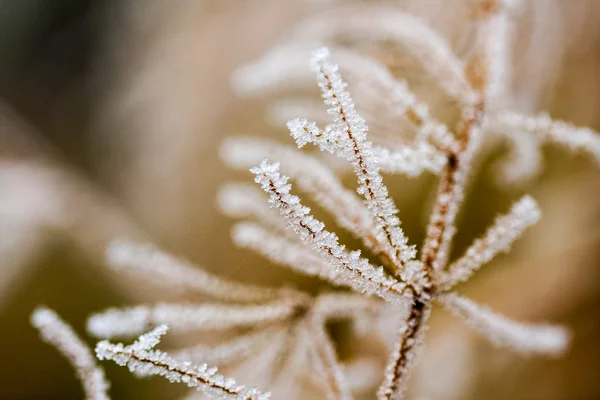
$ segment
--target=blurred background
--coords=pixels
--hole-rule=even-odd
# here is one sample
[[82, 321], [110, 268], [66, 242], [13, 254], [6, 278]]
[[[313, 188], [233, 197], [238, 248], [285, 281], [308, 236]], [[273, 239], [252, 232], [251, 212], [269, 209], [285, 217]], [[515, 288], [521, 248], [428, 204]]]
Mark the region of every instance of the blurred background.
[[[160, 291], [116, 277], [103, 266], [104, 247], [112, 238], [124, 236], [148, 240], [227, 278], [275, 286], [292, 282], [301, 287], [314, 288], [320, 283], [290, 273], [249, 252], [235, 249], [228, 236], [232, 221], [219, 215], [214, 199], [219, 185], [231, 179], [250, 179], [249, 175], [231, 172], [218, 160], [218, 146], [224, 138], [237, 134], [263, 135], [290, 143], [286, 129], [266, 124], [264, 114], [269, 97], [241, 99], [231, 90], [230, 77], [235, 69], [257, 58], [276, 43], [302, 18], [339, 6], [346, 1], [270, 0], [0, 0], [0, 327], [0, 399], [79, 399], [83, 393], [67, 362], [41, 341], [28, 322], [33, 307], [43, 303], [57, 310], [83, 336], [86, 316], [105, 307], [161, 299]], [[544, 169], [538, 177], [519, 187], [499, 187], [490, 168], [506, 148], [492, 151], [476, 174], [458, 229], [457, 255], [521, 194], [526, 192], [538, 199], [545, 217], [524, 236], [509, 254], [500, 257], [460, 290], [512, 318], [566, 323], [574, 330], [574, 345], [562, 359], [523, 357], [490, 345], [448, 314], [436, 311], [411, 388], [414, 399], [600, 399], [600, 168], [586, 157], [570, 155], [562, 148], [544, 147]], [[555, 118], [600, 130], [600, 0], [526, 0], [518, 22], [514, 67], [515, 106], [526, 111], [546, 110]], [[432, 176], [412, 178], [386, 177], [412, 244], [422, 242], [435, 180]], [[468, 39], [466, 31], [468, 0], [400, 0], [386, 2], [418, 14], [445, 35], [458, 53]], [[182, 391], [158, 379], [137, 381], [127, 371], [106, 364], [114, 399], [160, 399], [177, 397]]]

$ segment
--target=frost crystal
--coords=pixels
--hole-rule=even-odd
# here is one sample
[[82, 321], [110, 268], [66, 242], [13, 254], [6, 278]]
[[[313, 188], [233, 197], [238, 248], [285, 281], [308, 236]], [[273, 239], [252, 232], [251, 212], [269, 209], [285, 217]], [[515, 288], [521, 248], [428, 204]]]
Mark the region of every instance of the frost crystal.
[[262, 393], [257, 389], [238, 384], [235, 380], [217, 374], [217, 368], [207, 366], [206, 364], [194, 365], [188, 362], [177, 361], [166, 353], [153, 349], [160, 341], [160, 337], [166, 333], [168, 329], [166, 325], [161, 325], [152, 331], [140, 336], [136, 342], [128, 346], [121, 344], [113, 344], [107, 341], [99, 342], [96, 347], [96, 355], [101, 360], [111, 360], [122, 366], [126, 366], [133, 372], [141, 376], [160, 375], [172, 382], [182, 383], [215, 398], [243, 400], [266, 400], [270, 398], [270, 393]]

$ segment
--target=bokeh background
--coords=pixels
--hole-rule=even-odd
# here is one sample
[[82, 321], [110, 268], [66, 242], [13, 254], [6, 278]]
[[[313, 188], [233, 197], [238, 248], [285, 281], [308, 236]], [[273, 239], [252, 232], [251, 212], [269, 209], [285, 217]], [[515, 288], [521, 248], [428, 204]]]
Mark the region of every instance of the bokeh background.
[[[103, 265], [103, 250], [110, 239], [124, 236], [150, 240], [228, 278], [271, 285], [293, 282], [301, 287], [314, 288], [320, 283], [288, 273], [251, 253], [235, 249], [228, 236], [232, 221], [219, 215], [214, 198], [220, 184], [231, 179], [249, 179], [249, 175], [231, 173], [218, 159], [218, 146], [225, 137], [239, 133], [269, 136], [289, 142], [286, 130], [269, 126], [263, 117], [268, 98], [239, 99], [231, 89], [230, 78], [234, 69], [257, 58], [303, 18], [342, 1], [272, 0], [0, 0], [0, 303], [0, 399], [78, 399], [83, 394], [68, 364], [51, 348], [41, 342], [29, 323], [29, 314], [38, 303], [55, 308], [83, 335], [86, 315], [106, 307], [163, 298], [160, 290], [112, 275]], [[445, 312], [436, 312], [410, 391], [419, 399], [600, 399], [600, 168], [591, 161], [558, 148], [544, 148], [544, 172], [524, 187], [499, 187], [493, 177], [493, 161], [506, 149], [498, 148], [481, 165], [460, 220], [456, 254], [525, 191], [537, 198], [545, 215], [541, 223], [527, 233], [510, 254], [501, 256], [461, 290], [508, 316], [521, 319], [564, 322], [572, 327], [575, 336], [573, 348], [561, 359], [524, 357], [491, 346]], [[553, 117], [600, 130], [600, 0], [525, 0], [525, 13], [519, 18], [515, 56], [515, 106], [528, 111], [548, 110]], [[409, 237], [417, 244], [422, 240], [435, 180], [431, 176], [415, 179], [386, 177]], [[448, 38], [458, 52], [465, 43], [466, 0], [401, 0], [393, 2], [421, 16]], [[125, 371], [107, 364], [114, 399], [175, 399], [182, 391], [158, 379], [138, 381]]]

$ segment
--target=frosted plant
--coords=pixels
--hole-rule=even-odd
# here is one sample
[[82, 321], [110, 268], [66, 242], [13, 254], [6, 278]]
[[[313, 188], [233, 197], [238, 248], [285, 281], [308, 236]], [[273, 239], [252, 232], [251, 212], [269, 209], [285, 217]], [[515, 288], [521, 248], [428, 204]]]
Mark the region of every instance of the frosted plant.
[[[312, 80], [312, 76], [303, 65], [311, 50], [324, 44], [329, 46], [345, 77], [354, 89], [357, 107], [369, 122], [380, 169], [387, 173], [399, 173], [415, 176], [425, 171], [441, 174], [445, 152], [457, 150], [447, 127], [433, 115], [440, 113], [443, 121], [473, 102], [476, 94], [470, 80], [477, 85], [478, 76], [469, 76], [469, 65], [479, 68], [476, 60], [483, 60], [472, 52], [466, 61], [458, 57], [444, 38], [424, 22], [392, 5], [375, 2], [367, 5], [339, 4], [302, 20], [287, 36], [285, 40], [259, 60], [241, 68], [233, 75], [232, 85], [239, 94], [245, 96], [269, 95], [292, 89], [296, 94]], [[542, 157], [540, 147], [547, 143], [562, 145], [573, 151], [589, 154], [595, 161], [600, 161], [600, 137], [596, 132], [551, 119], [547, 114], [525, 114], [509, 108], [514, 103], [511, 88], [511, 58], [514, 24], [522, 4], [517, 0], [483, 0], [475, 3], [473, 24], [478, 33], [474, 48], [486, 48], [489, 55], [483, 63], [493, 78], [486, 81], [486, 111], [479, 126], [485, 144], [506, 141], [511, 149], [510, 155], [499, 163], [500, 170], [494, 176], [505, 185], [519, 183], [536, 176], [541, 170]], [[324, 123], [327, 116], [314, 100], [296, 95], [273, 102], [267, 113], [269, 120], [278, 126], [299, 115]], [[420, 101], [416, 92], [419, 88], [428, 97]]]
[[[416, 137], [432, 146], [444, 159], [438, 192], [419, 258], [402, 230], [396, 208], [381, 177], [379, 163], [381, 151], [367, 138], [368, 127], [363, 117], [358, 113], [337, 67], [329, 61], [329, 49], [322, 48], [314, 52], [311, 63], [332, 122], [321, 128], [316, 123], [304, 118], [291, 119], [286, 125], [299, 148], [310, 143], [350, 163], [358, 182], [357, 192], [364, 197], [362, 202], [342, 186], [335, 174], [314, 158], [269, 142], [244, 138], [228, 140], [223, 147], [224, 159], [235, 168], [251, 168], [256, 181], [268, 196], [268, 204], [279, 211], [289, 228], [284, 232], [271, 215], [264, 219], [265, 225], [247, 222], [234, 228], [234, 241], [239, 245], [256, 250], [275, 261], [307, 274], [325, 279], [334, 285], [347, 287], [357, 292], [380, 297], [405, 315], [390, 354], [384, 380], [378, 392], [379, 399], [401, 399], [418, 349], [421, 344], [433, 302], [437, 301], [497, 344], [522, 352], [559, 354], [568, 346], [569, 332], [560, 326], [526, 324], [511, 321], [457, 294], [453, 289], [497, 254], [508, 250], [514, 241], [542, 216], [537, 204], [529, 195], [516, 202], [507, 214], [499, 217], [482, 238], [475, 241], [462, 257], [450, 264], [449, 259], [450, 249], [455, 232], [455, 220], [464, 196], [473, 157], [479, 148], [488, 110], [493, 114], [506, 74], [506, 47], [497, 44], [505, 35], [505, 3], [480, 9], [480, 34], [472, 56], [464, 66], [443, 45], [439, 38], [431, 32], [417, 36], [414, 25], [404, 33], [402, 24], [384, 26], [393, 31], [421, 65], [429, 69], [426, 73], [445, 83], [444, 92], [455, 97], [460, 108], [460, 117], [454, 131], [428, 119], [427, 128]], [[292, 187], [281, 168], [296, 178], [301, 190], [308, 193], [319, 206], [332, 213], [337, 223], [354, 234], [377, 259], [377, 266], [356, 251], [351, 251], [341, 244], [336, 234], [328, 230], [291, 191]], [[256, 200], [254, 193], [243, 206], [229, 198], [236, 193], [249, 192], [248, 187], [227, 186], [221, 197], [221, 205], [230, 215], [262, 219], [268, 212]], [[355, 33], [359, 21], [365, 32], [382, 35], [383, 26], [356, 15], [356, 22], [332, 24], [327, 32]], [[299, 69], [288, 59], [282, 58], [267, 65], [273, 68], [268, 78], [287, 79], [285, 68]], [[590, 143], [598, 140], [597, 135], [588, 133], [588, 140], [576, 139], [587, 152], [595, 150]], [[306, 37], [320, 33], [319, 29], [304, 27]], [[258, 161], [265, 156], [280, 162]]]
[[109, 400], [107, 392], [110, 384], [106, 381], [104, 372], [102, 368], [96, 365], [96, 361], [94, 356], [88, 347], [83, 343], [70, 326], [65, 323], [54, 311], [44, 307], [39, 307], [33, 313], [31, 317], [31, 324], [40, 331], [41, 336], [44, 341], [56, 347], [63, 356], [65, 356], [73, 366], [79, 379], [82, 383], [87, 400]]
[[[314, 296], [289, 288], [275, 289], [233, 282], [217, 277], [148, 245], [139, 245], [125, 241], [116, 241], [107, 250], [107, 263], [114, 269], [139, 275], [171, 289], [189, 290], [211, 297], [211, 301], [197, 304], [183, 303], [163, 303], [108, 310], [91, 316], [86, 327], [92, 335], [106, 339], [133, 337], [167, 324], [173, 333], [202, 333], [217, 334], [222, 339], [215, 344], [202, 343], [175, 350], [170, 353], [169, 363], [190, 362], [209, 362], [224, 367], [261, 388], [274, 388], [275, 392], [287, 393], [307, 371], [318, 370], [319, 374], [311, 378], [327, 391], [331, 398], [349, 398], [349, 388], [342, 376], [342, 365], [338, 363], [334, 346], [326, 331], [328, 321], [342, 319], [351, 321], [354, 325], [364, 325], [375, 320], [382, 310], [380, 301], [349, 293], [324, 292]], [[137, 367], [135, 359], [120, 357], [122, 350], [131, 352], [139, 347], [118, 347], [104, 343], [98, 348], [104, 358], [111, 358], [123, 365]], [[162, 353], [144, 353], [144, 359], [151, 363], [160, 358]], [[252, 206], [239, 207], [240, 202], [232, 201], [227, 203], [234, 210], [249, 210]], [[253, 235], [253, 226], [240, 227], [240, 236]], [[247, 196], [249, 204], [264, 205]], [[307, 266], [317, 258], [305, 261]], [[315, 366], [309, 369], [307, 362]], [[156, 368], [156, 373], [165, 374]]]
[[160, 342], [160, 337], [166, 333], [168, 329], [166, 325], [161, 325], [151, 331], [142, 335], [132, 345], [126, 346], [122, 344], [113, 344], [107, 341], [102, 341], [97, 344], [96, 349], [97, 358], [111, 360], [122, 366], [127, 366], [129, 370], [140, 376], [158, 375], [163, 376], [171, 382], [183, 383], [214, 398], [244, 400], [266, 400], [270, 398], [270, 393], [262, 393], [257, 389], [240, 385], [233, 379], [217, 374], [217, 369], [206, 364], [193, 365], [189, 362], [178, 361], [167, 354], [153, 348]]

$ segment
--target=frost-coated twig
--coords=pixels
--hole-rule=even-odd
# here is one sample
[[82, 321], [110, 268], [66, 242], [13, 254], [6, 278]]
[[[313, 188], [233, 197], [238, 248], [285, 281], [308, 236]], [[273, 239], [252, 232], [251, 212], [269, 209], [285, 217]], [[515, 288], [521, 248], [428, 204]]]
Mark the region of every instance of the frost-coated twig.
[[520, 352], [531, 353], [539, 353], [553, 355], [559, 355], [565, 351], [570, 341], [570, 334], [567, 329], [561, 326], [526, 324], [512, 321], [491, 311], [491, 310], [455, 293], [438, 296], [439, 301], [455, 314], [465, 319], [469, 325], [486, 336], [494, 343], [501, 346], [506, 346]]
[[131, 345], [113, 344], [107, 341], [99, 342], [96, 347], [96, 355], [101, 360], [111, 360], [122, 366], [126, 366], [132, 371], [142, 376], [159, 375], [173, 382], [183, 383], [190, 387], [216, 398], [238, 400], [266, 400], [270, 398], [270, 393], [262, 393], [257, 389], [240, 385], [233, 379], [217, 374], [217, 368], [209, 367], [205, 364], [197, 366], [187, 362], [181, 362], [174, 359], [167, 354], [158, 350], [152, 350], [159, 342], [161, 336], [165, 334], [168, 328], [163, 325], [142, 336]]
[[104, 370], [98, 366], [91, 350], [83, 343], [70, 326], [65, 323], [54, 311], [44, 307], [39, 307], [33, 313], [31, 317], [31, 324], [40, 331], [41, 336], [44, 341], [52, 345], [73, 365], [85, 391], [86, 399], [91, 400], [108, 400], [109, 398], [107, 393], [110, 385], [105, 378]]
[[464, 197], [465, 186], [467, 182], [470, 163], [479, 141], [479, 123], [483, 110], [481, 102], [464, 110], [463, 119], [459, 125], [459, 134], [461, 146], [459, 153], [452, 153], [448, 155], [446, 165], [441, 177], [435, 204], [432, 211], [421, 255], [421, 260], [427, 269], [439, 270], [446, 264], [450, 245], [456, 231], [455, 220]]
[[[328, 64], [328, 51], [319, 50], [312, 61], [325, 102], [330, 106], [329, 113], [334, 116], [334, 122], [321, 130], [315, 123], [300, 119], [289, 121], [288, 126], [299, 147], [310, 142], [351, 162], [358, 178], [359, 193], [363, 194], [377, 232], [373, 240], [383, 251], [375, 252], [382, 264], [394, 271], [393, 277], [372, 265], [357, 252], [347, 252], [334, 233], [325, 230], [323, 223], [313, 218], [297, 196], [291, 195], [287, 177], [280, 175], [278, 163], [270, 164], [265, 160], [251, 170], [255, 175], [255, 180], [268, 193], [271, 206], [277, 208], [300, 238], [323, 258], [324, 264], [303, 248], [285, 238], [277, 237], [255, 224], [238, 226], [234, 233], [239, 245], [250, 247], [274, 260], [323, 278], [335, 284], [343, 283], [355, 290], [378, 295], [398, 307], [407, 307], [406, 313], [401, 316], [403, 323], [391, 352], [384, 381], [378, 392], [378, 397], [383, 400], [402, 398], [414, 359], [422, 342], [431, 310], [431, 299], [444, 297], [455, 284], [468, 278], [470, 274], [501, 251], [505, 251], [524, 230], [539, 219], [540, 213], [535, 202], [527, 196], [513, 206], [510, 213], [499, 218], [482, 239], [475, 242], [465, 255], [445, 271], [455, 229], [455, 220], [464, 195], [471, 159], [478, 146], [485, 103], [487, 65], [483, 61], [488, 53], [480, 50], [470, 65], [471, 83], [478, 96], [472, 103], [465, 104], [457, 130], [458, 141], [444, 150], [444, 169], [420, 261], [414, 260], [414, 248], [408, 245], [399, 225], [395, 207], [389, 198], [377, 165], [377, 152], [366, 137], [367, 125], [358, 114], [335, 65]], [[509, 326], [526, 327], [504, 319], [502, 324], [483, 309], [474, 307], [469, 320], [499, 331], [489, 337], [496, 343], [515, 341]], [[321, 365], [327, 377], [330, 397], [345, 397], [339, 367], [326, 342], [320, 345]], [[316, 304], [328, 304], [332, 317], [355, 311], [351, 301], [334, 300], [328, 302], [322, 294]], [[553, 336], [545, 329], [531, 325], [525, 329], [530, 338], [539, 334], [541, 341]], [[331, 207], [332, 203], [326, 209], [339, 218], [345, 207]], [[308, 175], [298, 165], [291, 171], [301, 176]], [[335, 276], [328, 272], [327, 265], [335, 265]], [[285, 150], [288, 159], [296, 157], [291, 150]], [[544, 345], [542, 350], [531, 347], [529, 351], [543, 351], [551, 345]], [[526, 348], [526, 343], [517, 343], [515, 347]], [[319, 307], [315, 306], [310, 315], [317, 313]], [[272, 156], [285, 156], [281, 153]]]
[[[451, 243], [456, 231], [455, 220], [464, 198], [466, 185], [472, 157], [479, 144], [480, 126], [484, 114], [486, 94], [488, 90], [489, 64], [486, 62], [491, 51], [489, 41], [484, 41], [483, 47], [477, 48], [475, 56], [466, 67], [467, 79], [475, 95], [469, 97], [469, 101], [463, 103], [461, 118], [457, 126], [456, 136], [459, 142], [458, 152], [448, 154], [446, 165], [441, 177], [435, 202], [427, 229], [426, 237], [421, 256], [425, 276], [430, 277], [434, 271], [443, 269], [446, 265], [449, 255]], [[416, 298], [410, 310], [406, 327], [400, 331], [399, 338], [393, 350], [386, 368], [386, 378], [378, 393], [380, 400], [397, 399], [402, 398], [410, 370], [417, 350], [420, 346], [431, 310], [430, 301]]]
[[[417, 130], [417, 138], [430, 140], [432, 145], [442, 152], [456, 151], [457, 143], [445, 125], [436, 120], [430, 113], [427, 104], [419, 101], [409, 88], [407, 82], [395, 78], [381, 62], [344, 48], [332, 48], [335, 59], [347, 79], [355, 84], [355, 90], [361, 95], [356, 99], [358, 107], [374, 128], [374, 137], [376, 141], [387, 131], [393, 130], [396, 137], [405, 134], [395, 126], [400, 121], [406, 122]], [[312, 120], [324, 121], [326, 116], [319, 104], [313, 101], [284, 99], [274, 104], [268, 113], [273, 124], [278, 126], [300, 115]], [[297, 68], [297, 64], [303, 64], [305, 54], [297, 52], [288, 55], [297, 61], [294, 68], [282, 66], [278, 88], [295, 81], [291, 74], [300, 74], [305, 78], [313, 78], [305, 68]], [[258, 79], [255, 77], [265, 72], [263, 68], [257, 67], [255, 72], [247, 79]], [[397, 173], [407, 173], [403, 170], [398, 170]], [[409, 173], [415, 173], [409, 169]]]
[[106, 254], [107, 263], [111, 268], [140, 276], [155, 284], [182, 290], [191, 290], [208, 295], [216, 299], [226, 301], [256, 302], [272, 300], [282, 296], [281, 290], [230, 281], [208, 273], [199, 268], [195, 267], [189, 263], [159, 250], [151, 245], [138, 244], [125, 240], [113, 241], [108, 248]]
[[251, 355], [258, 353], [265, 348], [269, 347], [274, 337], [289, 333], [285, 327], [278, 325], [256, 330], [246, 334], [240, 335], [230, 340], [220, 343], [214, 345], [202, 344], [186, 348], [171, 352], [171, 356], [177, 360], [194, 362], [199, 361], [219, 365], [221, 366], [247, 358]]
[[366, 246], [376, 252], [380, 252], [375, 230], [371, 221], [369, 212], [354, 193], [344, 187], [337, 176], [317, 159], [291, 148], [266, 139], [240, 138], [227, 139], [222, 146], [221, 156], [231, 167], [247, 170], [256, 165], [265, 158], [270, 158], [280, 160], [280, 167], [286, 173], [295, 177], [296, 183], [301, 190], [309, 194], [317, 204], [335, 216], [338, 224], [349, 231], [357, 238], [361, 238]]
[[[456, 135], [459, 142], [458, 152], [448, 154], [445, 170], [441, 178], [435, 203], [427, 230], [426, 239], [423, 248], [421, 259], [427, 269], [432, 268], [438, 270], [444, 267], [448, 258], [452, 239], [456, 231], [455, 220], [463, 199], [472, 157], [479, 145], [482, 121], [485, 114], [488, 97], [496, 80], [500, 79], [501, 71], [502, 67], [493, 65], [493, 60], [496, 50], [496, 41], [500, 39], [494, 22], [499, 18], [496, 13], [505, 11], [500, 7], [499, 0], [492, 0], [476, 6], [483, 6], [484, 16], [479, 41], [475, 49], [475, 53], [465, 68], [466, 77], [475, 94], [468, 103], [463, 104], [461, 119], [457, 125]], [[507, 34], [509, 30], [502, 30], [502, 34]]]
[[485, 127], [487, 131], [502, 133], [507, 132], [519, 132], [534, 136], [541, 143], [550, 143], [562, 145], [572, 151], [587, 153], [594, 158], [597, 163], [600, 163], [600, 133], [588, 128], [574, 126], [565, 122], [551, 119], [548, 115], [544, 113], [536, 115], [524, 115], [516, 112], [508, 111], [503, 111], [492, 115], [486, 119]]
[[270, 204], [274, 207], [278, 208], [282, 216], [287, 220], [290, 227], [300, 236], [301, 240], [327, 259], [336, 269], [338, 273], [345, 276], [349, 285], [360, 292], [377, 295], [388, 301], [395, 302], [403, 302], [403, 298], [406, 294], [406, 284], [386, 275], [382, 268], [377, 269], [361, 256], [359, 251], [346, 252], [344, 246], [340, 245], [335, 234], [324, 229], [324, 224], [310, 215], [310, 209], [302, 205], [298, 197], [289, 193], [291, 185], [287, 183], [288, 178], [279, 174], [279, 163], [269, 164], [265, 159], [260, 165], [250, 170], [256, 175], [255, 180], [270, 196]]
[[120, 309], [110, 309], [89, 318], [87, 327], [89, 332], [97, 337], [104, 338], [129, 337], [137, 335], [153, 327], [163, 324], [169, 324], [174, 331], [182, 332], [204, 330], [227, 329], [254, 326], [280, 321], [293, 316], [300, 306], [297, 301], [289, 300], [280, 300], [270, 303], [255, 305], [206, 304], [196, 305], [174, 304], [160, 304], [152, 306], [142, 306]]
[[383, 382], [377, 393], [378, 399], [401, 399], [406, 391], [408, 379], [415, 361], [416, 353], [423, 341], [424, 333], [431, 309], [429, 305], [418, 300], [413, 303], [405, 323], [400, 329], [396, 340], [389, 355]]
[[233, 227], [232, 238], [235, 244], [242, 248], [252, 249], [260, 254], [277, 263], [284, 265], [297, 272], [311, 276], [316, 276], [327, 281], [336, 286], [348, 286], [347, 281], [342, 278], [340, 273], [330, 265], [316, 252], [298, 243], [294, 243], [282, 236], [268, 231], [258, 224], [250, 223], [240, 223]]
[[479, 42], [476, 47], [485, 51], [485, 57], [475, 54], [478, 58], [476, 68], [485, 68], [485, 96], [488, 107], [495, 108], [503, 99], [506, 104], [506, 96], [510, 90], [511, 66], [511, 52], [514, 27], [514, 16], [522, 0], [488, 0], [475, 4], [478, 20], [480, 27]]
[[509, 213], [497, 218], [493, 226], [488, 229], [484, 237], [476, 240], [467, 250], [461, 258], [448, 267], [448, 271], [443, 275], [442, 281], [438, 283], [439, 290], [451, 290], [457, 283], [466, 281], [473, 273], [483, 265], [489, 262], [497, 254], [501, 252], [508, 251], [512, 243], [529, 227], [538, 222], [541, 217], [541, 212], [535, 200], [529, 196], [526, 196], [514, 204]]
[[[553, 122], [542, 127], [541, 120], [524, 120], [499, 110], [510, 101], [510, 56], [515, 0], [484, 0], [476, 2], [478, 34], [472, 54], [464, 65], [440, 36], [416, 19], [386, 7], [342, 7], [303, 21], [290, 40], [260, 61], [253, 73], [245, 72], [257, 92], [307, 79], [297, 60], [308, 45], [328, 42], [336, 46], [342, 71], [347, 72], [353, 89], [360, 93], [356, 107], [326, 49], [318, 49], [311, 60], [321, 92], [333, 122], [321, 128], [313, 121], [326, 122], [311, 100], [280, 105], [277, 116], [304, 109], [312, 119], [295, 118], [286, 123], [299, 148], [310, 143], [351, 163], [358, 181], [358, 193], [364, 196], [368, 214], [349, 196], [336, 194], [345, 190], [326, 165], [316, 164], [314, 169], [327, 178], [320, 183], [308, 162], [299, 162], [301, 156], [294, 150], [261, 152], [247, 146], [225, 150], [225, 158], [238, 168], [246, 166], [253, 157], [255, 179], [269, 195], [269, 204], [275, 207], [307, 246], [321, 257], [322, 261], [292, 240], [282, 238], [255, 223], [239, 225], [234, 231], [237, 244], [254, 250], [278, 262], [363, 293], [376, 294], [389, 302], [390, 309], [376, 313], [393, 315], [400, 328], [390, 354], [384, 381], [378, 392], [379, 400], [398, 400], [403, 398], [412, 365], [422, 342], [434, 300], [442, 302], [488, 336], [495, 344], [508, 345], [523, 352], [558, 353], [567, 343], [567, 336], [562, 328], [513, 322], [457, 295], [452, 289], [500, 252], [506, 251], [519, 236], [539, 219], [540, 212], [534, 200], [526, 196], [514, 205], [508, 214], [498, 217], [482, 238], [476, 240], [463, 257], [448, 266], [458, 213], [464, 199], [474, 156], [484, 134], [508, 128], [510, 135], [523, 133], [527, 141], [524, 152], [539, 151], [537, 143], [544, 141], [562, 142], [594, 154], [597, 134], [570, 129]], [[425, 170], [441, 173], [440, 183], [419, 260], [400, 227], [397, 211], [379, 171], [415, 175]], [[395, 56], [405, 57], [408, 64], [421, 66], [424, 74], [443, 97], [450, 97], [460, 114], [453, 130], [436, 120], [410, 90], [404, 81], [392, 75], [383, 62], [358, 55], [349, 48], [362, 45], [384, 46]], [[328, 231], [291, 192], [287, 177], [280, 174], [278, 163], [270, 164], [263, 157], [283, 162], [280, 167], [289, 175], [344, 227], [364, 241], [372, 261], [346, 250], [333, 232]], [[322, 322], [314, 325], [321, 330], [324, 319], [348, 316], [356, 322], [370, 321], [357, 312], [362, 306], [351, 297], [343, 299], [321, 293], [307, 316], [317, 316]], [[331, 398], [344, 398], [347, 390], [329, 337], [316, 335], [320, 343], [320, 362]], [[375, 125], [392, 134], [409, 127], [399, 140], [391, 141], [382, 133], [375, 137], [376, 146], [367, 138], [368, 126], [357, 110], [375, 120]], [[327, 265], [335, 267], [335, 276], [328, 271]], [[530, 171], [539, 164], [534, 159]]]
[[[400, 274], [406, 263], [412, 262], [416, 253], [414, 246], [408, 246], [408, 241], [400, 227], [400, 221], [396, 215], [397, 210], [393, 202], [388, 196], [388, 189], [382, 182], [377, 163], [372, 151], [372, 142], [365, 137], [368, 129], [365, 121], [354, 109], [354, 103], [345, 88], [346, 85], [341, 78], [337, 66], [329, 63], [329, 53], [327, 49], [319, 49], [313, 56], [312, 65], [317, 74], [317, 80], [325, 103], [331, 107], [327, 112], [334, 117], [334, 122], [321, 131], [315, 124], [303, 119], [292, 120], [287, 124], [299, 148], [312, 141], [322, 149], [349, 161], [353, 167], [358, 180], [358, 192], [364, 196], [378, 232], [377, 239], [384, 247], [384, 251], [394, 267]], [[417, 277], [416, 281], [410, 284], [428, 285]]]

